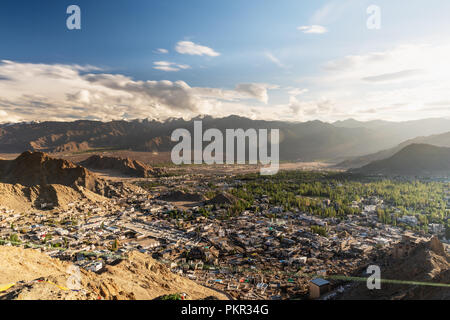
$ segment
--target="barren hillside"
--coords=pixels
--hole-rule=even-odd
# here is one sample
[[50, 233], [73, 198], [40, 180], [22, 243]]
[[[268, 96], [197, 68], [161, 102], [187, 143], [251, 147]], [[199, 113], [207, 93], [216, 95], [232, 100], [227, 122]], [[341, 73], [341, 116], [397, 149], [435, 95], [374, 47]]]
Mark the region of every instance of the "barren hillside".
[[38, 152], [25, 152], [14, 160], [0, 160], [0, 206], [5, 206], [9, 208], [22, 211], [34, 207], [39, 208], [43, 204], [50, 204], [54, 206], [65, 207], [68, 203], [76, 201], [82, 198], [94, 201], [104, 201], [106, 197], [122, 196], [130, 192], [142, 193], [138, 187], [119, 183], [114, 183], [103, 180], [90, 171], [67, 160], [55, 159], [44, 153]]
[[450, 299], [450, 290], [448, 286], [434, 286], [422, 285], [419, 283], [450, 284], [450, 257], [445, 251], [443, 244], [437, 238], [433, 238], [428, 242], [422, 243], [412, 251], [410, 255], [405, 258], [397, 259], [393, 259], [390, 264], [381, 269], [381, 279], [415, 282], [418, 284], [381, 283], [381, 290], [368, 290], [365, 282], [359, 284], [353, 289], [343, 295], [341, 299], [370, 299], [393, 300], [420, 300], [424, 299], [435, 300], [445, 300]]
[[94, 170], [110, 170], [118, 172], [118, 173], [130, 176], [146, 178], [152, 176], [161, 174], [163, 171], [163, 169], [157, 168], [153, 168], [139, 161], [128, 158], [111, 157], [107, 157], [98, 155], [94, 155], [79, 163], [83, 167]]
[[141, 300], [154, 299], [162, 295], [178, 293], [187, 293], [189, 299], [202, 299], [213, 296], [222, 299], [227, 299], [224, 295], [199, 285], [194, 282], [171, 273], [166, 267], [146, 255], [136, 252], [132, 252], [127, 259], [114, 266], [107, 266], [105, 272], [97, 274], [80, 269], [81, 287], [75, 287], [76, 282], [71, 282], [74, 273], [70, 263], [51, 258], [37, 250], [0, 246], [0, 299], [37, 300], [68, 300], [89, 299], [96, 300], [101, 299], [114, 300], [118, 299], [123, 300], [136, 299]]

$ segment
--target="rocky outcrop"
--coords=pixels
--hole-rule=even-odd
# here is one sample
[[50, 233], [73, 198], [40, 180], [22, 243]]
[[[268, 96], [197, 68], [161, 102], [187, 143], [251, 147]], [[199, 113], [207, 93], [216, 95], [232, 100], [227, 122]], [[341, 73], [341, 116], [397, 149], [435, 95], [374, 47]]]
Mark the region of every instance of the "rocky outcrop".
[[22, 209], [29, 205], [39, 208], [46, 203], [51, 204], [51, 207], [64, 205], [77, 200], [81, 197], [97, 201], [102, 201], [101, 197], [120, 197], [130, 193], [140, 192], [142, 190], [133, 190], [139, 187], [137, 187], [125, 184], [121, 182], [110, 182], [103, 180], [87, 169], [83, 167], [66, 160], [60, 159], [55, 159], [44, 153], [40, 152], [25, 152], [14, 160], [6, 160], [0, 161], [0, 205], [4, 205], [10, 208]]
[[206, 199], [203, 195], [196, 193], [190, 193], [178, 190], [160, 196], [158, 199], [161, 200], [171, 202], [201, 202], [206, 200]]
[[[132, 252], [119, 263], [113, 266], [109, 265], [100, 275], [81, 269], [79, 273], [74, 273], [74, 266], [70, 263], [51, 258], [37, 250], [0, 246], [0, 285], [7, 285], [0, 293], [0, 300], [96, 300], [100, 299], [111, 300], [147, 300], [154, 299], [163, 295], [179, 293], [186, 293], [189, 299], [203, 299], [214, 295], [222, 299], [227, 299], [224, 295], [195, 283], [195, 282], [174, 274], [166, 267], [147, 255], [137, 252]], [[76, 274], [75, 282], [71, 281]]]
[[219, 205], [229, 205], [233, 204], [239, 200], [234, 196], [230, 194], [222, 192], [222, 193], [217, 194], [215, 197], [208, 201], [208, 204]]
[[82, 166], [94, 170], [112, 170], [128, 176], [145, 178], [153, 176], [158, 176], [164, 173], [164, 170], [159, 168], [153, 168], [139, 161], [128, 158], [106, 157], [98, 155], [94, 155], [89, 158], [79, 163]]
[[388, 280], [396, 280], [396, 283], [381, 282], [381, 290], [369, 290], [365, 282], [358, 284], [340, 297], [342, 299], [368, 299], [391, 300], [446, 300], [450, 299], [450, 291], [447, 285], [450, 283], [450, 258], [443, 245], [436, 236], [427, 241], [418, 242], [413, 244], [407, 255], [401, 258], [393, 258], [384, 262], [384, 266], [381, 267], [381, 278]]

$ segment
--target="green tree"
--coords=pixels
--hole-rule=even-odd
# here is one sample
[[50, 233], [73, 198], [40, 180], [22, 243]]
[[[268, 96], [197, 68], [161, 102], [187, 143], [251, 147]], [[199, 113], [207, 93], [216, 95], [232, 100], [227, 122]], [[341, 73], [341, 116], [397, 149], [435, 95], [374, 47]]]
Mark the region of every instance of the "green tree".
[[20, 243], [21, 241], [18, 235], [16, 234], [11, 234], [9, 240], [14, 243]]

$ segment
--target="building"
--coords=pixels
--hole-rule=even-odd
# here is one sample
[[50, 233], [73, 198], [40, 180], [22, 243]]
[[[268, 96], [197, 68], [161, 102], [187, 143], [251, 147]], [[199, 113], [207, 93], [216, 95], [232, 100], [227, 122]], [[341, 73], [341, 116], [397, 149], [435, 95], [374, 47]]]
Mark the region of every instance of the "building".
[[317, 278], [311, 281], [310, 280], [309, 287], [310, 299], [315, 299], [320, 298], [320, 296], [330, 291], [330, 282], [321, 278]]
[[416, 226], [418, 223], [418, 221], [416, 217], [414, 216], [405, 216], [397, 219], [399, 223], [400, 222], [411, 226]]

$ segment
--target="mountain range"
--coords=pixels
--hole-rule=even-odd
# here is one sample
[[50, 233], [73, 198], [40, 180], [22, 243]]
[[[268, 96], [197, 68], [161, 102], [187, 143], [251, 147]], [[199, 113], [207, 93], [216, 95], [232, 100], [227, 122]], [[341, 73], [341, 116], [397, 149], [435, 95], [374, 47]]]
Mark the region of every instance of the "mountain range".
[[377, 175], [416, 176], [450, 176], [450, 148], [439, 147], [427, 144], [410, 144], [399, 151], [389, 158], [372, 162], [360, 168], [350, 170], [350, 172]]
[[20, 153], [26, 150], [55, 153], [60, 152], [77, 152], [95, 149], [115, 149], [139, 151], [163, 152], [170, 151], [175, 144], [170, 138], [175, 129], [184, 128], [193, 133], [193, 121], [202, 120], [203, 129], [216, 128], [223, 132], [227, 129], [280, 129], [280, 159], [287, 161], [327, 161], [337, 163], [347, 159], [366, 155], [393, 148], [407, 140], [422, 136], [438, 135], [450, 131], [450, 119], [430, 119], [402, 122], [373, 121], [365, 122], [351, 120], [329, 123], [319, 121], [295, 122], [253, 120], [237, 116], [231, 116], [224, 118], [214, 118], [206, 116], [190, 120], [170, 119], [164, 122], [144, 120], [103, 122], [91, 121], [26, 123], [6, 124], [0, 125], [0, 153]]
[[375, 153], [370, 154], [359, 157], [354, 157], [346, 160], [336, 165], [336, 167], [341, 168], [358, 168], [366, 165], [371, 162], [386, 159], [392, 156], [403, 149], [409, 145], [414, 144], [427, 144], [442, 147], [450, 147], [450, 132], [446, 132], [446, 133], [434, 135], [426, 136], [422, 136], [412, 139], [403, 142], [395, 147], [379, 151]]

